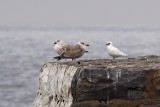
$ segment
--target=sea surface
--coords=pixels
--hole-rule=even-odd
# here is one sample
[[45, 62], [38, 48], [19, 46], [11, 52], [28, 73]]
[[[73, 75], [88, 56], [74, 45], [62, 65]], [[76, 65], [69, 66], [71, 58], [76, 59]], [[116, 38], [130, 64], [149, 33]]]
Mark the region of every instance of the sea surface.
[[10, 30], [0, 29], [0, 107], [31, 107], [34, 99], [36, 95], [38, 88], [38, 78], [40, 69], [42, 65], [46, 62], [57, 61], [52, 58], [57, 55], [54, 49], [54, 42], [58, 40], [63, 40], [71, 44], [75, 44], [79, 41], [82, 41], [91, 45], [86, 49], [90, 52], [85, 54], [80, 58], [76, 60], [91, 59], [112, 59], [107, 53], [105, 44], [109, 41], [112, 41], [114, 45], [124, 52], [128, 54], [128, 57], [134, 57], [148, 55], [160, 55], [160, 29], [128, 29], [48, 29], [50, 30], [44, 29], [39, 29], [22, 30], [24, 29], [19, 30], [15, 30], [9, 29]]

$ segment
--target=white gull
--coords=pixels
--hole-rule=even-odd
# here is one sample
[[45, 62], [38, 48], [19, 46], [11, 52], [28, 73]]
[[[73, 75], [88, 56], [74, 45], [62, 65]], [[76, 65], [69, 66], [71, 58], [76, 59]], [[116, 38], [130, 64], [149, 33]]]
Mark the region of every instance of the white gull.
[[124, 53], [117, 48], [113, 46], [112, 42], [109, 42], [105, 45], [107, 45], [107, 51], [109, 55], [113, 57], [113, 59], [114, 59], [118, 57], [126, 56], [128, 55]]

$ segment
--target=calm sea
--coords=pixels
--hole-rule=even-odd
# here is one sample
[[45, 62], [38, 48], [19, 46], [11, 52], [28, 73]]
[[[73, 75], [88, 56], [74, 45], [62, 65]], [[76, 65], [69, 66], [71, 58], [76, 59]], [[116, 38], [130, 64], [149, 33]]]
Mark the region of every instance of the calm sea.
[[38, 89], [38, 81], [39, 71], [42, 65], [46, 62], [53, 62], [52, 58], [57, 55], [53, 48], [54, 46], [54, 42], [58, 40], [63, 40], [69, 43], [74, 44], [80, 41], [90, 44], [90, 45], [87, 49], [89, 52], [77, 60], [88, 59], [107, 59], [105, 58], [111, 59], [111, 57], [107, 54], [105, 45], [108, 41], [112, 41], [114, 45], [129, 55], [128, 57], [134, 57], [154, 54], [155, 55], [160, 55], [160, 30], [148, 29], [150, 30], [138, 29], [64, 29], [42, 30], [2, 30], [1, 28], [0, 33], [0, 107], [31, 107], [33, 101], [36, 96], [36, 93]]

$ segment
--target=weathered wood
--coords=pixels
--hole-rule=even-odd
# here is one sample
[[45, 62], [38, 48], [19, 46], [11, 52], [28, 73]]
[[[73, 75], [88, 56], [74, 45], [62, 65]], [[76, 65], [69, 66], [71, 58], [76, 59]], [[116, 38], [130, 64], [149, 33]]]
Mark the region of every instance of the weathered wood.
[[68, 62], [50, 63], [46, 63], [42, 68], [40, 73], [39, 82], [39, 88], [37, 96], [33, 104], [33, 107], [59, 107], [57, 106], [64, 107], [101, 107], [135, 107], [140, 106], [138, 107], [151, 106], [158, 107], [160, 104], [160, 56], [145, 56], [136, 58], [122, 59], [115, 59], [111, 60], [107, 59], [91, 60], [84, 60], [77, 62]]

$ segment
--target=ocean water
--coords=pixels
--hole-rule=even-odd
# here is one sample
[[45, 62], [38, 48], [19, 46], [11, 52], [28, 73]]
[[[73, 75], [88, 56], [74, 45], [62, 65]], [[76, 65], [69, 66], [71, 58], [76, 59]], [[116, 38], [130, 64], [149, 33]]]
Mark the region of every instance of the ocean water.
[[105, 44], [109, 41], [112, 41], [115, 46], [129, 55], [128, 57], [134, 57], [148, 55], [160, 55], [160, 30], [145, 30], [133, 29], [129, 30], [119, 29], [92, 29], [94, 30], [88, 29], [64, 29], [42, 30], [2, 30], [1, 28], [0, 33], [0, 107], [31, 107], [33, 101], [36, 95], [38, 88], [38, 78], [40, 69], [42, 65], [46, 62], [50, 62], [55, 61], [52, 57], [57, 55], [53, 48], [54, 46], [54, 42], [58, 40], [63, 40], [69, 43], [74, 44], [78, 42], [78, 41], [82, 41], [91, 45], [86, 49], [90, 52], [85, 54], [80, 58], [76, 60], [89, 59], [112, 59], [107, 53]]

